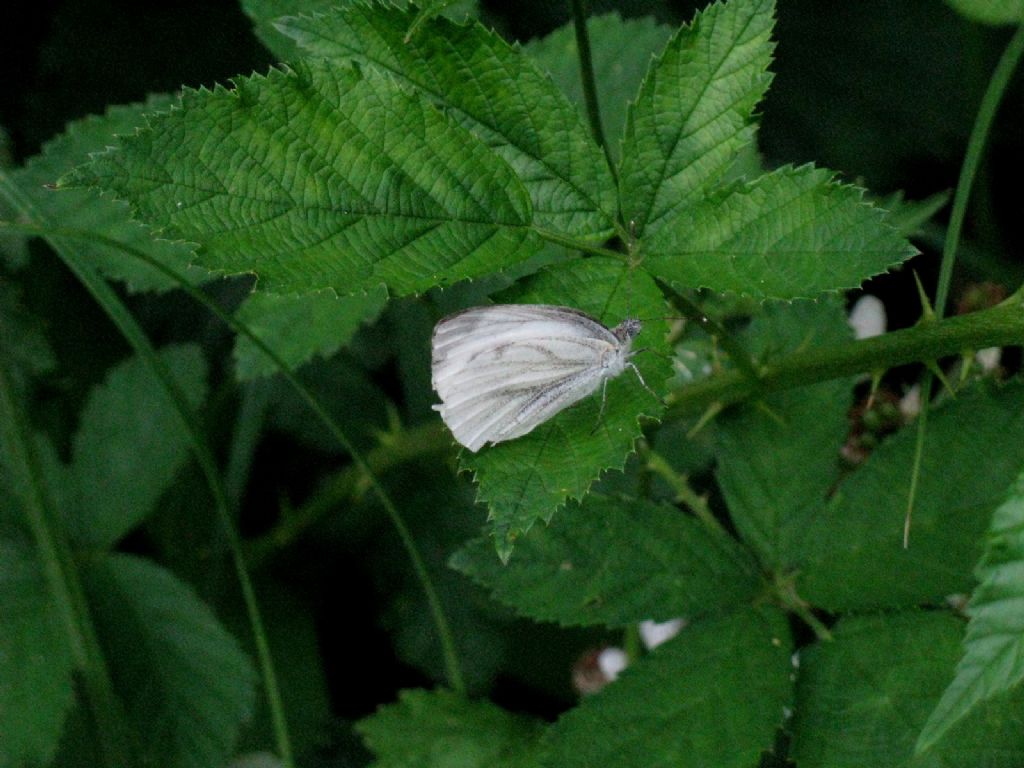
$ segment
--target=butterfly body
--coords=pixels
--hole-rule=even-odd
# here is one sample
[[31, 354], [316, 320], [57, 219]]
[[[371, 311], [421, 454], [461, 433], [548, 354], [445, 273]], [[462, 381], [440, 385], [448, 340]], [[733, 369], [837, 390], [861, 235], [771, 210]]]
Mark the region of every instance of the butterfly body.
[[551, 417], [589, 395], [631, 366], [632, 342], [642, 328], [640, 321], [629, 318], [612, 330], [580, 310], [552, 305], [496, 305], [469, 309], [443, 318], [435, 327], [432, 339], [432, 382], [443, 403], [435, 406], [459, 443], [475, 452], [488, 443], [492, 444], [523, 436]]

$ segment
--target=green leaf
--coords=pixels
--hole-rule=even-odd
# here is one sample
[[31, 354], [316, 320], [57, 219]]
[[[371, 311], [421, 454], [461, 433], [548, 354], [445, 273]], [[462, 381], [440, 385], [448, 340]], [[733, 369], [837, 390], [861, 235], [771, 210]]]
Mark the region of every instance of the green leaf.
[[1024, 678], [1024, 604], [1024, 473], [1022, 471], [1005, 503], [996, 510], [989, 532], [986, 550], [977, 571], [979, 582], [967, 611], [970, 618], [964, 643], [964, 653], [957, 667], [955, 678], [943, 694], [920, 734], [918, 749], [922, 751], [933, 745], [953, 726], [983, 702], [1018, 686]]
[[[110, 547], [151, 513], [163, 492], [169, 487], [188, 456], [189, 438], [176, 410], [160, 382], [139, 357], [129, 359], [112, 369], [103, 382], [91, 392], [82, 412], [72, 451], [71, 480], [79, 495], [69, 525], [78, 544], [97, 548]], [[200, 349], [192, 344], [166, 348], [158, 353], [194, 409], [206, 396], [206, 364]]]
[[946, 0], [947, 4], [969, 20], [992, 25], [1015, 24], [1024, 23], [1024, 2], [1020, 0]]
[[804, 166], [797, 168], [785, 167], [747, 183], [737, 183], [694, 202], [665, 222], [656, 235], [643, 245], [645, 269], [683, 289], [702, 287], [764, 299], [812, 298], [823, 292], [851, 288], [905, 260], [916, 252], [899, 233], [885, 222], [886, 212], [863, 201], [863, 190], [834, 182], [830, 171]]
[[282, 71], [237, 80], [235, 90], [185, 91], [180, 109], [151, 119], [150, 126], [120, 140], [119, 146], [61, 180], [63, 184], [93, 184], [130, 201], [137, 216], [158, 229], [202, 244], [196, 260], [210, 270], [228, 273], [253, 272], [271, 292], [287, 293], [332, 288], [342, 296], [376, 288], [382, 282], [399, 295], [499, 270], [529, 257], [540, 243], [527, 227], [531, 220], [530, 200], [510, 167], [475, 138], [417, 96], [380, 77], [366, 77], [357, 69], [317, 60]]
[[706, 620], [685, 628], [680, 634], [628, 668], [618, 680], [561, 717], [547, 735], [546, 765], [564, 768], [591, 766], [634, 768], [682, 768], [712, 766], [719, 768], [749, 768], [773, 743], [775, 731], [783, 722], [783, 709], [791, 702], [791, 642], [784, 616], [776, 610], [745, 609], [731, 615]]
[[612, 232], [617, 205], [615, 185], [603, 154], [591, 139], [578, 111], [528, 57], [479, 24], [461, 26], [440, 18], [429, 19], [409, 42], [405, 38], [417, 14], [382, 5], [353, 3], [325, 15], [284, 19], [279, 27], [310, 54], [340, 63], [352, 60], [414, 88], [473, 133], [513, 168], [531, 198], [535, 225], [589, 240], [604, 241]]
[[924, 226], [936, 216], [949, 202], [951, 196], [948, 191], [936, 193], [926, 198], [915, 200], [906, 200], [901, 190], [879, 201], [879, 206], [889, 211], [885, 221], [904, 236], [909, 237], [920, 234]]
[[507, 565], [500, 564], [489, 541], [477, 539], [452, 556], [451, 565], [493, 592], [495, 598], [526, 617], [569, 625], [625, 625], [648, 619], [662, 621], [681, 616], [690, 618], [751, 600], [760, 586], [753, 562], [731, 537], [709, 529], [693, 517], [672, 506], [639, 500], [614, 499], [591, 493], [582, 504], [570, 504], [545, 529], [538, 526], [517, 542], [516, 554]]
[[31, 380], [53, 371], [56, 366], [56, 359], [48, 341], [41, 318], [26, 307], [21, 292], [15, 283], [5, 280], [0, 283], [0, 356], [15, 386], [22, 391], [26, 391]]
[[[82, 231], [112, 239], [147, 253], [157, 261], [173, 268], [196, 284], [210, 276], [202, 269], [188, 267], [193, 255], [193, 247], [185, 243], [154, 239], [145, 227], [131, 220], [129, 207], [125, 203], [103, 198], [89, 190], [65, 190], [58, 192], [52, 188], [60, 177], [88, 159], [90, 153], [100, 152], [116, 142], [115, 136], [130, 134], [152, 114], [168, 109], [175, 99], [169, 95], [153, 95], [144, 103], [110, 107], [103, 116], [92, 116], [70, 123], [64, 133], [44, 146], [42, 153], [30, 159], [24, 168], [12, 172], [11, 177], [33, 209], [31, 217], [43, 226]], [[109, 277], [124, 282], [130, 291], [164, 291], [177, 287], [177, 282], [118, 248], [76, 237], [71, 242], [76, 251]]]
[[981, 554], [980, 543], [993, 509], [1002, 501], [1003, 494], [1024, 464], [1024, 384], [1016, 382], [1000, 387], [981, 384], [936, 409], [930, 418], [908, 548], [902, 546], [902, 531], [916, 439], [915, 429], [904, 429], [883, 443], [807, 524], [802, 546], [806, 558], [801, 565], [800, 594], [815, 605], [834, 611], [865, 610], [941, 603], [946, 595], [971, 591], [971, 570]]
[[[621, 469], [641, 430], [637, 418], [642, 414], [656, 418], [664, 407], [643, 388], [632, 370], [608, 382], [605, 413], [599, 422], [601, 391], [562, 412], [524, 437], [485, 448], [477, 454], [462, 453], [461, 468], [472, 471], [479, 486], [479, 500], [488, 504], [490, 527], [499, 553], [504, 560], [511, 554], [514, 541], [538, 520], [549, 522], [556, 509], [568, 499], [581, 499], [604, 469]], [[574, 306], [612, 327], [629, 315], [657, 319], [666, 315], [662, 293], [644, 272], [629, 270], [622, 262], [606, 258], [587, 258], [554, 266], [525, 281], [503, 298], [516, 303], [541, 303]], [[633, 349], [651, 348], [654, 354], [640, 354], [633, 359], [649, 387], [659, 393], [670, 374], [663, 322], [649, 322], [634, 341]]]
[[83, 575], [106, 658], [118, 660], [111, 668], [115, 686], [138, 733], [144, 763], [172, 768], [204, 768], [225, 763], [232, 751], [241, 723], [250, 718], [254, 706], [256, 676], [251, 663], [192, 590], [167, 571], [138, 557], [117, 554], [105, 556], [91, 563]]
[[[287, 296], [257, 292], [247, 297], [236, 313], [236, 318], [272, 349], [293, 369], [315, 356], [330, 357], [351, 339], [362, 323], [371, 321], [378, 315], [388, 297], [382, 286], [363, 294], [339, 297], [332, 291], [294, 296]], [[236, 376], [242, 381], [278, 373], [278, 367], [249, 338], [239, 335], [235, 344]]]
[[32, 549], [20, 543], [0, 539], [0, 735], [0, 768], [48, 764], [56, 751], [66, 713], [72, 702], [72, 662], [69, 641], [49, 593], [42, 569]]
[[[623, 19], [616, 13], [590, 17], [587, 22], [591, 45], [592, 61], [605, 136], [610, 140], [609, 148], [616, 158], [619, 152], [619, 140], [625, 128], [627, 105], [637, 92], [653, 56], [663, 48], [674, 31], [671, 27], [658, 23], [652, 18]], [[559, 28], [545, 38], [532, 40], [523, 46], [524, 52], [546, 70], [559, 88], [581, 109], [584, 102], [574, 26], [571, 22]]]
[[714, 3], [696, 15], [691, 25], [681, 27], [649, 70], [628, 116], [619, 175], [622, 219], [635, 224], [637, 234], [652, 235], [670, 221], [674, 214], [700, 202], [727, 171], [741, 149], [752, 141], [754, 134], [753, 111], [772, 78], [767, 71], [772, 55], [773, 0], [734, 0]]
[[402, 692], [397, 703], [383, 707], [357, 725], [357, 729], [377, 757], [376, 768], [530, 768], [536, 765], [536, 744], [543, 729], [543, 723], [510, 713], [486, 701], [472, 701], [446, 690], [439, 689], [434, 691], [408, 690]]
[[[726, 500], [732, 520], [744, 541], [757, 551], [765, 565], [777, 571], [792, 565], [800, 557], [802, 533], [809, 520], [815, 516], [840, 477], [839, 454], [849, 428], [847, 412], [852, 400], [852, 382], [845, 378], [772, 394], [753, 403], [743, 404], [723, 412], [714, 422], [715, 451], [718, 461], [716, 478]], [[755, 318], [747, 334], [749, 351], [773, 348], [776, 353], [792, 348], [842, 342], [851, 336], [842, 306], [838, 302], [768, 305], [764, 314]]]
[[955, 766], [983, 766], [1011, 768], [1024, 763], [1024, 700], [1020, 697], [988, 706], [954, 729], [933, 751], [914, 758], [913, 748], [919, 730], [938, 699], [956, 661], [963, 624], [946, 613], [913, 611], [881, 616], [845, 618], [833, 628], [834, 642], [820, 643], [801, 652], [790, 757], [802, 768], [951, 768]]

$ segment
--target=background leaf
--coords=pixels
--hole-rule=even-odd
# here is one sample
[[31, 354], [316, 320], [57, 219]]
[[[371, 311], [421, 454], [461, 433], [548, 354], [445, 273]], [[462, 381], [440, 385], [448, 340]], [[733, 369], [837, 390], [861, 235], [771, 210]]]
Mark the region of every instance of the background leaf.
[[684, 768], [711, 765], [727, 768], [748, 768], [763, 751], [771, 749], [776, 728], [782, 723], [783, 710], [791, 698], [789, 630], [782, 615], [774, 610], [743, 609], [733, 614], [698, 622], [626, 670], [619, 679], [560, 718], [546, 736], [545, 764], [567, 768], [600, 765], [611, 768], [640, 766]]
[[515, 555], [506, 566], [495, 557], [492, 543], [478, 538], [453, 555], [451, 565], [494, 592], [494, 597], [527, 617], [570, 625], [624, 625], [648, 619], [662, 621], [681, 616], [689, 618], [712, 613], [753, 598], [760, 584], [752, 560], [729, 536], [709, 529], [689, 514], [668, 505], [589, 494], [582, 504], [569, 504], [548, 527], [536, 526], [517, 543]]
[[543, 723], [509, 713], [485, 701], [472, 701], [439, 688], [435, 691], [411, 690], [402, 692], [399, 702], [382, 708], [375, 714], [359, 723], [358, 729], [379, 760], [374, 764], [380, 768], [523, 768], [536, 765], [536, 743], [543, 727]]
[[863, 190], [833, 182], [831, 172], [805, 165], [799, 168], [786, 167], [747, 183], [738, 183], [695, 202], [665, 221], [655, 236], [643, 245], [645, 269], [681, 288], [702, 287], [759, 298], [812, 298], [823, 292], [856, 287], [868, 278], [897, 265], [915, 252], [897, 231], [884, 222], [886, 212], [862, 201]]
[[428, 19], [410, 41], [406, 39], [410, 26], [421, 18], [414, 12], [381, 5], [348, 4], [327, 14], [283, 19], [278, 28], [296, 40], [306, 53], [340, 63], [352, 60], [413, 87], [472, 132], [513, 168], [531, 198], [535, 225], [597, 242], [610, 236], [617, 207], [615, 186], [608, 165], [573, 106], [527, 57], [478, 23], [462, 26], [442, 18]]
[[[104, 382], [92, 391], [83, 409], [73, 446], [70, 477], [78, 496], [73, 515], [69, 515], [68, 523], [78, 544], [100, 548], [110, 547], [152, 512], [161, 494], [169, 487], [188, 456], [189, 439], [178, 413], [160, 382], [140, 358], [130, 358], [110, 371]], [[205, 399], [207, 367], [201, 349], [193, 344], [164, 348], [158, 353], [194, 409]]]
[[801, 547], [806, 559], [801, 565], [800, 594], [814, 604], [833, 611], [864, 610], [942, 602], [946, 595], [971, 590], [971, 570], [981, 554], [980, 542], [992, 512], [1024, 463], [1024, 411], [1019, 406], [1024, 388], [1019, 381], [1000, 387], [981, 384], [936, 409], [930, 418], [908, 549], [902, 548], [902, 531], [916, 430], [905, 428], [878, 447], [859, 470], [849, 477], [807, 525]]
[[[614, 13], [590, 17], [587, 22], [592, 51], [592, 60], [604, 132], [614, 158], [618, 159], [629, 101], [634, 98], [655, 54], [661, 51], [673, 33], [672, 27], [658, 23], [651, 17], [625, 19]], [[571, 23], [560, 27], [546, 37], [529, 41], [523, 48], [524, 52], [538, 63], [578, 108], [582, 110], [584, 103], [574, 27]]]
[[992, 25], [1015, 24], [1024, 22], [1024, 4], [1019, 0], [946, 0], [947, 4], [964, 16], [974, 21]]
[[509, 166], [473, 137], [416, 96], [380, 78], [366, 78], [355, 69], [315, 60], [294, 69], [236, 80], [236, 90], [185, 91], [180, 109], [153, 119], [150, 125], [65, 178], [63, 184], [93, 184], [130, 201], [136, 214], [153, 227], [202, 244], [196, 260], [211, 270], [229, 273], [254, 272], [264, 289], [284, 293], [332, 288], [342, 296], [371, 289], [383, 283], [399, 294], [420, 291], [435, 285], [496, 271], [531, 256], [539, 244], [526, 228], [531, 219], [529, 199]]
[[[601, 391], [569, 408], [522, 438], [488, 447], [476, 454], [462, 453], [461, 467], [473, 472], [480, 489], [478, 500], [488, 503], [490, 528], [500, 555], [507, 560], [514, 541], [538, 520], [547, 521], [567, 499], [580, 499], [605, 468], [621, 469], [640, 431], [638, 415], [658, 416], [663, 408], [642, 386], [629, 369], [608, 384], [606, 411], [599, 423]], [[501, 297], [516, 303], [546, 303], [576, 307], [612, 327], [629, 315], [647, 318], [665, 317], [665, 306], [659, 290], [643, 272], [629, 270], [623, 263], [607, 258], [586, 258], [548, 268]], [[634, 361], [650, 388], [659, 393], [670, 374], [668, 362], [658, 354], [639, 354]], [[650, 321], [633, 343], [633, 349], [648, 348], [667, 355], [662, 322]]]
[[[256, 292], [247, 297], [236, 313], [236, 318], [273, 350], [293, 369], [315, 356], [329, 357], [349, 342], [362, 323], [370, 322], [380, 313], [387, 299], [386, 290], [380, 286], [364, 294], [339, 297], [332, 291], [292, 296]], [[235, 343], [236, 376], [242, 381], [278, 373], [278, 367], [248, 337], [239, 335]]]
[[0, 765], [4, 768], [48, 764], [55, 753], [66, 713], [72, 703], [72, 662], [69, 642], [52, 600], [40, 565], [32, 548], [16, 541], [0, 539], [0, 683]]
[[623, 221], [635, 222], [637, 234], [652, 235], [679, 211], [701, 200], [709, 189], [722, 178], [742, 148], [753, 140], [752, 113], [772, 79], [767, 71], [774, 47], [770, 37], [774, 20], [773, 0], [731, 0], [712, 4], [695, 16], [691, 25], [680, 28], [648, 72], [635, 103], [630, 108], [623, 145], [620, 172], [620, 195]]
[[968, 611], [970, 618], [964, 643], [964, 654], [957, 666], [955, 677], [921, 731], [918, 748], [923, 750], [933, 745], [953, 726], [982, 702], [1017, 687], [1024, 678], [1024, 613], [1020, 610], [1024, 601], [1024, 472], [1012, 487], [1009, 497], [995, 512], [989, 531], [986, 550], [977, 571], [980, 583], [974, 592]]
[[[791, 566], [800, 559], [803, 533], [808, 521], [817, 514], [840, 477], [840, 450], [849, 429], [847, 413], [852, 401], [852, 382], [848, 378], [766, 395], [755, 403], [745, 403], [729, 409], [715, 419], [713, 431], [717, 463], [716, 477], [727, 503], [730, 517], [744, 541], [756, 550], [766, 565], [776, 570]], [[762, 362], [782, 352], [801, 347], [843, 342], [852, 336], [841, 304], [837, 301], [817, 303], [803, 302], [766, 305], [765, 314], [754, 319], [744, 338], [749, 352], [759, 355]]]
[[139, 735], [144, 760], [170, 768], [204, 768], [225, 763], [233, 748], [241, 724], [251, 716], [254, 704], [256, 675], [248, 659], [195, 594], [168, 571], [132, 555], [107, 555], [91, 564], [83, 575], [106, 658], [118, 660], [111, 670], [116, 688]]
[[1009, 768], [1024, 761], [1024, 696], [989, 707], [962, 723], [931, 752], [913, 758], [913, 748], [919, 730], [941, 694], [957, 658], [962, 624], [949, 614], [913, 611], [891, 615], [844, 618], [833, 630], [835, 640], [801, 651], [791, 755], [802, 768], [852, 768], [870, 765], [879, 768], [932, 768], [952, 766], [984, 766]]

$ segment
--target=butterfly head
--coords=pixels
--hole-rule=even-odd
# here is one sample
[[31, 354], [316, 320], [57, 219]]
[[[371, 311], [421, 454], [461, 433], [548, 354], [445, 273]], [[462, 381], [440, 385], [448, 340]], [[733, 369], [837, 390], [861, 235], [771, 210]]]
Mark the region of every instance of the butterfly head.
[[623, 343], [630, 342], [639, 334], [642, 329], [642, 323], [638, 318], [627, 318], [622, 322], [613, 328], [612, 332], [619, 341]]

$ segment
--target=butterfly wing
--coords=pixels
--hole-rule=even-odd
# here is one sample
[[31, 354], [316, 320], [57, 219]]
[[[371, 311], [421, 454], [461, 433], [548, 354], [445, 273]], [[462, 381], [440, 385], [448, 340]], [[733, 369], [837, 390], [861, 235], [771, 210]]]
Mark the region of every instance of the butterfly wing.
[[598, 321], [575, 309], [546, 305], [497, 305], [470, 309], [442, 319], [435, 328], [432, 341], [432, 382], [443, 403], [435, 406], [458, 441], [474, 452], [488, 442], [494, 443], [524, 435], [565, 408], [594, 391], [603, 379], [602, 359], [621, 344], [611, 332]]

